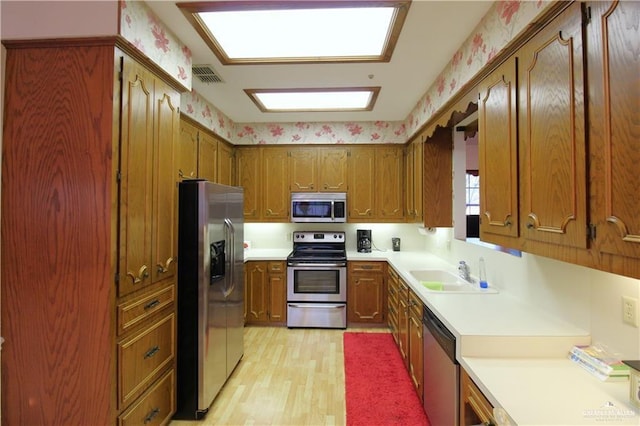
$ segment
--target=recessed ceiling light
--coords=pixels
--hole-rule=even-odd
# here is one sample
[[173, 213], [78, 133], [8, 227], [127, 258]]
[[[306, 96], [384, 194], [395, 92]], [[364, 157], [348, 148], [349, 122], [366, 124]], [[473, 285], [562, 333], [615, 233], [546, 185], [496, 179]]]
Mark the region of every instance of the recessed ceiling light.
[[262, 112], [321, 111], [369, 111], [373, 109], [380, 87], [359, 87], [357, 88], [324, 88], [302, 89], [246, 89], [245, 91]]
[[271, 1], [259, 2], [233, 1], [178, 4], [188, 18], [223, 64], [270, 63], [295, 62], [389, 61], [411, 1], [374, 1], [358, 1]]

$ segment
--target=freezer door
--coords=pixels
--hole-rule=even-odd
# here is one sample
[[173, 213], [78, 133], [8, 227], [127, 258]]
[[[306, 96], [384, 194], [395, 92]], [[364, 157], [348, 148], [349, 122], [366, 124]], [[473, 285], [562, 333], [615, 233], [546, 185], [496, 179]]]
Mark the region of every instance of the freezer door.
[[243, 209], [243, 191], [239, 188], [229, 188], [226, 217], [230, 233], [227, 251], [231, 256], [229, 267], [231, 271], [227, 291], [227, 377], [231, 374], [244, 354], [243, 336], [244, 328], [244, 250], [243, 246], [244, 234]]

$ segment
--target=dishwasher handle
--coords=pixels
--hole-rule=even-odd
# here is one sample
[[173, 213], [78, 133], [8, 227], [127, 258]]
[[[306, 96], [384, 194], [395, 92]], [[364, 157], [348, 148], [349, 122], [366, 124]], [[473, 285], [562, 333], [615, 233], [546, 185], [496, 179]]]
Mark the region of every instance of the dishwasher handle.
[[437, 317], [431, 310], [424, 306], [423, 309], [423, 325], [425, 329], [425, 333], [428, 332], [432, 335], [439, 345], [454, 364], [459, 364], [455, 357], [456, 355], [456, 338], [442, 322]]

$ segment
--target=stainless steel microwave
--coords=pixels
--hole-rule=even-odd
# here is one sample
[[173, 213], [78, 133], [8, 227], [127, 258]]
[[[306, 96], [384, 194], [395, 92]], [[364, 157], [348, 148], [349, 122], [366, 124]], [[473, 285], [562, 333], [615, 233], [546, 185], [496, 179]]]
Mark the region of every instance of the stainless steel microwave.
[[291, 222], [316, 223], [345, 223], [347, 214], [346, 193], [291, 193]]

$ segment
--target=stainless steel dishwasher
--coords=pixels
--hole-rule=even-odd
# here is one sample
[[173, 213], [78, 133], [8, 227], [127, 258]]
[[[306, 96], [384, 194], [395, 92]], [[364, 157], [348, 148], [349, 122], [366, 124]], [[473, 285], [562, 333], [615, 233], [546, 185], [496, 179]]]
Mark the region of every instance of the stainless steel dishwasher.
[[430, 309], [424, 306], [423, 313], [423, 340], [424, 350], [423, 354], [424, 364], [424, 393], [423, 402], [425, 411], [432, 426], [445, 426], [458, 425], [459, 411], [459, 365], [455, 358], [456, 344], [455, 337]]

